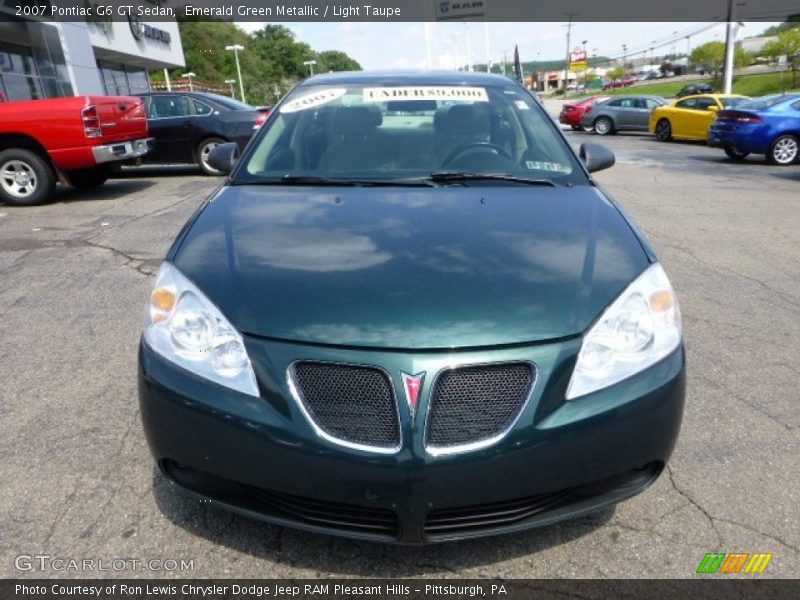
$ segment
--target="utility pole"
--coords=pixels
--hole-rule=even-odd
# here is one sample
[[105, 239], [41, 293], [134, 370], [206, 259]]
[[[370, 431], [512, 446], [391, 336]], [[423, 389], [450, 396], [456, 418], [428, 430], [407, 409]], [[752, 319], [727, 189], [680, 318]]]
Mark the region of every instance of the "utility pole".
[[724, 70], [723, 93], [730, 94], [732, 89], [732, 78], [734, 63], [736, 29], [735, 16], [735, 9], [736, 7], [735, 0], [728, 0], [725, 55]]
[[487, 20], [484, 23], [484, 38], [485, 46], [486, 64], [486, 68], [487, 72], [491, 72], [492, 61], [491, 60], [490, 45], [489, 26]]
[[469, 24], [468, 22], [464, 23], [466, 40], [467, 65], [467, 69], [470, 73], [473, 71], [472, 59], [471, 54], [471, 40]]
[[427, 69], [430, 70], [433, 68], [432, 61], [431, 43], [430, 34], [430, 23], [426, 21], [424, 24], [424, 31], [425, 37], [426, 51]]
[[240, 90], [240, 93], [242, 102], [246, 102], [245, 98], [242, 75], [240, 66], [239, 57], [239, 52], [244, 50], [246, 48], [244, 46], [237, 44], [225, 46], [225, 51], [233, 51], [234, 53], [237, 72]]
[[568, 90], [568, 80], [570, 61], [570, 55], [571, 33], [572, 24], [575, 13], [566, 13], [568, 17], [567, 32], [567, 42], [566, 59], [564, 75], [564, 97], [566, 98]]

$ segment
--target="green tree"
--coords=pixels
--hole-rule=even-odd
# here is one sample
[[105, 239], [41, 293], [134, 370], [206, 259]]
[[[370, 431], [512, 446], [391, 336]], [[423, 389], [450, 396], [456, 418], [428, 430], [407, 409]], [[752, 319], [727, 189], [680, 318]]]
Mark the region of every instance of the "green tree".
[[331, 50], [317, 53], [316, 58], [318, 65], [318, 72], [339, 71], [346, 71], [361, 70], [360, 64], [345, 53], [340, 51]]
[[762, 51], [764, 55], [776, 58], [782, 56], [786, 56], [792, 72], [792, 87], [797, 87], [797, 72], [800, 65], [800, 28], [784, 29], [778, 34], [777, 39], [770, 42], [766, 45]]
[[[317, 60], [316, 71], [343, 70], [358, 70], [361, 66], [344, 52], [334, 51], [316, 53], [308, 44], [296, 40], [293, 32], [280, 25], [268, 25], [250, 36], [230, 22], [204, 21], [192, 18], [179, 21], [180, 35], [187, 67], [169, 70], [170, 80], [179, 79], [187, 70], [196, 73], [196, 81], [214, 85], [228, 94], [226, 80], [238, 78], [234, 53], [224, 50], [226, 46], [238, 44], [246, 48], [238, 54], [245, 90], [245, 101], [255, 105], [271, 105], [300, 80], [308, 75], [308, 67], [302, 63], [308, 60]], [[163, 71], [153, 71], [150, 79], [155, 82], [164, 81]], [[234, 86], [238, 98], [238, 86]]]
[[[715, 79], [720, 77], [725, 59], [725, 43], [714, 41], [702, 45], [695, 48], [692, 52], [690, 58], [690, 62], [696, 68], [701, 67], [710, 72]], [[750, 59], [749, 55], [741, 48], [736, 48], [734, 55], [734, 65], [738, 67], [747, 65]]]
[[770, 27], [760, 35], [767, 36], [771, 36], [776, 35], [784, 31], [796, 28], [800, 28], [800, 13], [789, 16], [787, 20], [779, 25]]
[[616, 81], [622, 79], [625, 75], [627, 71], [624, 67], [619, 66], [607, 71], [606, 76], [612, 81]]

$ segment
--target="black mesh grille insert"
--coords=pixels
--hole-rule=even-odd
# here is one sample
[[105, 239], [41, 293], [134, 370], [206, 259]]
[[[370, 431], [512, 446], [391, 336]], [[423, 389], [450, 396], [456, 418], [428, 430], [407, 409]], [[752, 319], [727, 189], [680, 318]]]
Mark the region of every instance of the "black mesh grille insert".
[[494, 437], [507, 429], [520, 412], [531, 390], [535, 377], [534, 366], [524, 363], [506, 364], [456, 368], [443, 372], [438, 378], [433, 392], [427, 425], [427, 446], [432, 447], [447, 447], [478, 442]]
[[327, 434], [343, 441], [381, 448], [392, 448], [398, 445], [400, 440], [398, 417], [392, 388], [388, 378], [381, 370], [375, 368], [328, 363], [301, 362], [294, 366], [295, 381], [305, 407], [316, 424]]

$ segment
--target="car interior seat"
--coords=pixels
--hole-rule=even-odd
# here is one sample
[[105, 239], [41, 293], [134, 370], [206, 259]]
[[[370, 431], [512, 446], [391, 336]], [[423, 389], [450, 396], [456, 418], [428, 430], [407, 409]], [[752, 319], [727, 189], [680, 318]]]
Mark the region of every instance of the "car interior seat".
[[488, 107], [481, 103], [473, 104], [458, 104], [438, 109], [434, 117], [435, 144], [434, 145], [437, 162], [440, 167], [446, 167], [444, 163], [457, 149], [468, 147], [471, 143], [489, 142], [491, 135], [491, 122]]
[[376, 139], [376, 131], [382, 122], [382, 114], [379, 109], [363, 106], [339, 107], [332, 116], [331, 131], [333, 142], [325, 150], [319, 160], [319, 169], [323, 171], [358, 171], [374, 169], [386, 161], [381, 146]]

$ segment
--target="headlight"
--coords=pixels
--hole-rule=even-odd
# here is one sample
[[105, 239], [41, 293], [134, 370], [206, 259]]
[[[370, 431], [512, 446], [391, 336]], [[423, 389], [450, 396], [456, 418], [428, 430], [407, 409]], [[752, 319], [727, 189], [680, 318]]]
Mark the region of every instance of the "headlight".
[[585, 336], [566, 395], [568, 401], [612, 385], [645, 369], [672, 353], [681, 343], [681, 319], [677, 299], [663, 268], [658, 264], [654, 264], [638, 277], [606, 310]]
[[144, 339], [153, 350], [168, 360], [191, 372], [222, 385], [253, 396], [259, 396], [254, 373], [241, 336], [208, 298], [170, 263], [164, 262], [159, 270], [147, 307], [144, 332]]

